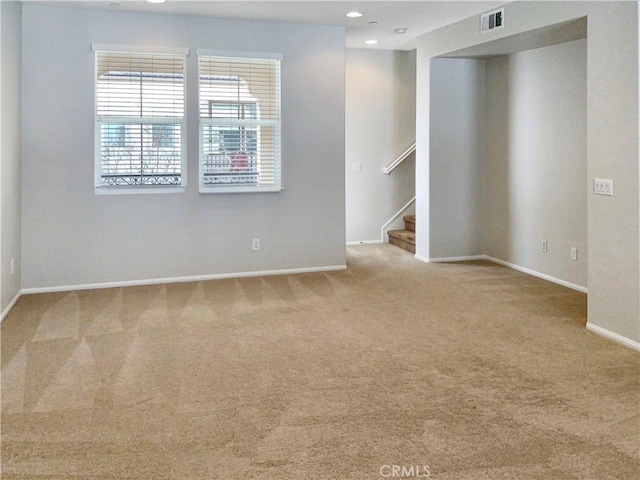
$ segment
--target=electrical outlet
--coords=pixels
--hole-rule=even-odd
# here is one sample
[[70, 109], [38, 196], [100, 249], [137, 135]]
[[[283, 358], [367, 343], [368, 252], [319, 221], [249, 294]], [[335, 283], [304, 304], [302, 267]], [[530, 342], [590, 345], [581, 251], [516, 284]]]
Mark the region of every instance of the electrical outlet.
[[14, 275], [15, 271], [15, 260], [13, 257], [10, 262], [10, 275]]
[[570, 254], [571, 261], [572, 260], [577, 260], [578, 258], [578, 251], [576, 247], [571, 247]]
[[260, 239], [256, 238], [255, 238], [253, 239], [252, 240], [252, 251], [259, 251], [260, 249]]
[[542, 240], [541, 243], [541, 251], [546, 253], [547, 251], [548, 253], [548, 242], [546, 240]]

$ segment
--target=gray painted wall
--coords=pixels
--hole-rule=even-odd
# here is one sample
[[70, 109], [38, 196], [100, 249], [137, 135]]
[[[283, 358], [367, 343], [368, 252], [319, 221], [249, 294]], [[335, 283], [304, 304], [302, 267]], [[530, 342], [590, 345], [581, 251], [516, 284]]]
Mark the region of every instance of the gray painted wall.
[[484, 118], [485, 112], [485, 61], [466, 59], [431, 59], [431, 73], [430, 169], [430, 203], [433, 207], [429, 218], [431, 242], [430, 258], [462, 257], [483, 254], [483, 176], [485, 145]]
[[[583, 287], [587, 287], [587, 201], [589, 186], [587, 178], [587, 130], [586, 39], [487, 60], [486, 175], [485, 254]], [[578, 248], [578, 261], [570, 260], [571, 246]], [[541, 252], [541, 240], [548, 241], [548, 253]]]
[[[21, 289], [21, 86], [21, 3], [2, 1], [0, 5], [0, 59], [1, 63], [0, 100], [0, 208], [1, 212], [0, 217], [0, 313], [4, 311]], [[15, 273], [11, 275], [11, 259], [15, 261]]]
[[[355, 49], [348, 49], [346, 69], [346, 208], [347, 242], [380, 241], [382, 226], [415, 195], [415, 157], [411, 156], [388, 176], [381, 171], [415, 141], [415, 52]], [[353, 163], [361, 163], [361, 171], [353, 171]]]
[[[588, 326], [613, 337], [640, 343], [640, 225], [639, 110], [638, 2], [513, 2], [505, 6], [505, 28], [486, 35], [479, 33], [477, 16], [421, 36], [417, 53], [417, 101], [416, 212], [417, 218], [417, 258], [428, 259], [431, 254], [429, 220], [432, 210], [429, 199], [430, 141], [430, 58], [494, 40], [585, 17], [588, 25], [587, 74], [587, 182], [583, 187], [589, 191], [587, 204], [588, 228]], [[596, 196], [592, 191], [591, 181], [594, 177], [613, 178], [615, 195], [611, 197]]]
[[[23, 8], [23, 285], [25, 289], [173, 277], [345, 265], [344, 135], [345, 101], [345, 41], [344, 28], [208, 19], [62, 8], [27, 4]], [[94, 195], [94, 92], [92, 43], [186, 47], [193, 49], [187, 67], [188, 189], [183, 194]], [[197, 115], [197, 66], [194, 48], [284, 53], [282, 72], [283, 96], [283, 193], [200, 195], [197, 183], [198, 132]], [[251, 252], [251, 238], [261, 238], [261, 252]]]

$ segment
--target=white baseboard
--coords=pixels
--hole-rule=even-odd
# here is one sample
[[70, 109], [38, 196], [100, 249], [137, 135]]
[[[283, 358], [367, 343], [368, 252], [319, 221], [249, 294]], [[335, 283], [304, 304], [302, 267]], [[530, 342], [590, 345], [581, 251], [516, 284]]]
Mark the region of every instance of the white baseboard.
[[429, 258], [416, 254], [415, 258], [426, 263], [437, 263], [450, 262], [471, 261], [484, 260], [504, 266], [545, 280], [586, 294], [588, 291], [586, 287], [579, 285], [524, 267], [493, 257], [486, 255], [479, 255], [452, 257], [443, 257]]
[[588, 293], [587, 287], [579, 285], [542, 273], [492, 257], [485, 255], [485, 259], [494, 263], [508, 267], [513, 269], [545, 280], [586, 294]]
[[471, 261], [484, 260], [488, 260], [488, 257], [485, 255], [473, 255], [471, 256], [447, 257], [428, 258], [429, 263], [439, 263], [454, 262]]
[[[522, 272], [583, 293], [588, 293], [588, 288], [569, 282], [523, 267], [492, 257], [485, 255], [462, 257], [427, 258], [415, 254], [416, 258], [427, 263], [450, 262], [476, 260], [485, 260]], [[616, 333], [603, 328], [588, 322], [586, 328], [595, 333], [637, 351], [640, 351], [640, 343], [629, 339]]]
[[384, 243], [380, 240], [366, 240], [364, 241], [356, 241], [346, 242], [347, 247], [348, 246], [353, 246], [369, 244], [380, 244]]
[[22, 290], [22, 294], [48, 293], [83, 290], [147, 285], [171, 283], [191, 282], [224, 279], [234, 278], [264, 276], [295, 274], [345, 270], [347, 265], [335, 265], [333, 266], [309, 267], [291, 269], [271, 270], [243, 272], [238, 272], [219, 274], [173, 277], [126, 281], [108, 282], [59, 286], [28, 288]]
[[430, 259], [421, 255], [417, 254], [414, 254], [414, 258], [425, 263], [430, 263]]
[[586, 326], [587, 330], [589, 330], [597, 334], [628, 347], [640, 352], [640, 343], [629, 339], [616, 333], [603, 328], [588, 322]]
[[18, 292], [3, 311], [0, 315], [0, 323], [2, 322], [16, 303], [20, 297], [23, 293], [22, 291], [18, 291]]
[[[17, 293], [0, 315], [0, 323], [4, 320], [22, 294], [27, 294], [60, 292], [78, 290], [108, 288], [182, 282], [201, 281], [234, 278], [277, 275], [346, 270], [346, 265], [259, 271], [180, 277], [175, 277], [130, 281], [100, 283], [23, 289]], [[430, 259], [415, 253], [415, 258], [426, 263], [450, 262], [476, 260], [487, 260], [567, 287], [587, 294], [586, 288], [522, 267], [485, 255], [461, 257], [445, 257]], [[640, 343], [629, 339], [618, 334], [588, 322], [585, 328], [597, 334], [640, 352]], [[378, 241], [374, 243], [382, 243]]]

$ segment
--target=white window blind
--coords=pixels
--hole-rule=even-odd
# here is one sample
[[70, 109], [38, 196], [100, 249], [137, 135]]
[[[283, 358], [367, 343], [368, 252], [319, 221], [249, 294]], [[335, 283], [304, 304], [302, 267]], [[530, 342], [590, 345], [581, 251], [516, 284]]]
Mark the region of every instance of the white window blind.
[[179, 186], [185, 185], [185, 54], [139, 53], [112, 51], [96, 51], [96, 187], [114, 190], [132, 188]]
[[280, 150], [281, 134], [280, 113], [281, 109], [280, 90], [280, 56], [271, 55], [248, 58], [224, 54], [202, 54], [199, 50], [199, 105], [200, 127], [200, 191], [204, 193], [215, 192], [281, 191], [281, 155]]

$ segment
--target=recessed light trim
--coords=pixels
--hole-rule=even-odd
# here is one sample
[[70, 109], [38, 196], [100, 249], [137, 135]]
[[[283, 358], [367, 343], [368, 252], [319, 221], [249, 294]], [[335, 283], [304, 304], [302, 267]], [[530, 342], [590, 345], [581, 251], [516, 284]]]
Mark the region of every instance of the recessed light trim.
[[148, 3], [153, 3], [158, 4], [165, 3], [166, 0], [147, 0]]
[[346, 14], [347, 17], [352, 18], [358, 18], [363, 16], [364, 15], [362, 12], [356, 11], [351, 11]]
[[371, 39], [364, 42], [368, 45], [374, 45], [378, 43], [378, 40], [372, 39]]
[[401, 28], [396, 28], [395, 31], [396, 34], [406, 34], [408, 32], [408, 28], [404, 27], [399, 27]]

